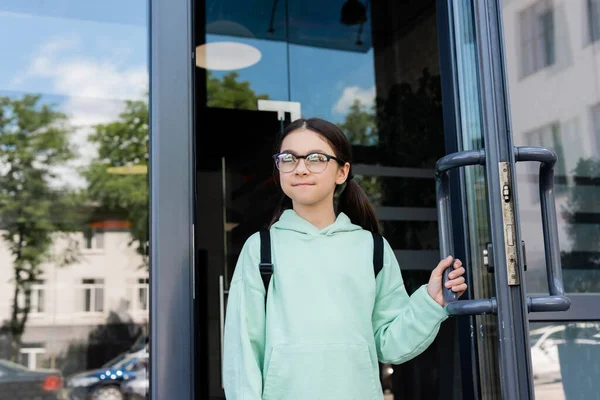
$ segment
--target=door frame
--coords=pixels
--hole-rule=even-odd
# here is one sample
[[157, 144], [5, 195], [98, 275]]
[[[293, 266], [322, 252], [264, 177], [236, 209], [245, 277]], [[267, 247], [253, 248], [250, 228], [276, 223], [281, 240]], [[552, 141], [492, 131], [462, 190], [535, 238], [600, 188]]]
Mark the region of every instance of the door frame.
[[151, 400], [173, 398], [185, 400], [193, 398], [194, 369], [193, 357], [194, 351], [193, 328], [194, 268], [193, 223], [194, 219], [193, 116], [192, 89], [193, 55], [192, 24], [192, 0], [149, 0], [148, 24], [150, 39], [149, 55], [150, 61], [150, 166], [149, 170], [150, 202], [150, 387]]

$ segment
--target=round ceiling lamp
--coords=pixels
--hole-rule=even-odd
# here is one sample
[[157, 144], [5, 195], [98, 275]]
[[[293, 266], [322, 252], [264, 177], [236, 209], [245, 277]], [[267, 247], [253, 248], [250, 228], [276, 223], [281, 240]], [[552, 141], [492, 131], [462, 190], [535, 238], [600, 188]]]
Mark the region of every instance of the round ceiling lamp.
[[196, 66], [202, 68], [209, 70], [217, 70], [222, 71], [237, 70], [249, 67], [259, 62], [262, 56], [260, 51], [255, 47], [250, 45], [237, 42], [217, 42], [207, 43], [196, 47]]
[[341, 15], [340, 20], [342, 24], [350, 26], [357, 25], [364, 23], [367, 19], [367, 14], [366, 7], [358, 0], [347, 0], [343, 5], [341, 11]]

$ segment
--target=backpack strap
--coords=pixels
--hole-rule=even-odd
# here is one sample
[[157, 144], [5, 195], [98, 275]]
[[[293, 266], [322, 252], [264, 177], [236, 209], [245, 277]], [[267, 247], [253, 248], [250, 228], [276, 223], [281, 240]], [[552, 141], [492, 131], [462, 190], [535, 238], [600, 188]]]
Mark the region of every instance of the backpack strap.
[[374, 274], [376, 278], [383, 267], [384, 259], [384, 251], [383, 238], [380, 234], [373, 232], [374, 247], [373, 260]]
[[[259, 270], [262, 278], [266, 294], [268, 293], [268, 290], [274, 267], [272, 263], [271, 256], [271, 249], [270, 230], [264, 229], [260, 231], [261, 246]], [[266, 295], [265, 296], [265, 307], [266, 305]]]

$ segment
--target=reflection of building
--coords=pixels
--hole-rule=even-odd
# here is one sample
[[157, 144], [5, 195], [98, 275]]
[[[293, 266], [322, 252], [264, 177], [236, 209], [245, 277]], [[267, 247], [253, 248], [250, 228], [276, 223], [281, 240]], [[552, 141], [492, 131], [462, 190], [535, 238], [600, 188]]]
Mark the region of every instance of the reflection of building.
[[[144, 325], [148, 324], [149, 290], [147, 269], [142, 258], [130, 244], [131, 237], [128, 231], [123, 229], [95, 230], [91, 235], [77, 234], [69, 235], [69, 240], [76, 240], [79, 246], [79, 261], [66, 266], [60, 266], [55, 263], [46, 263], [43, 267], [42, 281], [32, 286], [31, 299], [31, 309], [23, 338], [23, 362], [30, 367], [40, 366], [40, 360], [47, 358], [51, 364], [52, 357], [57, 356], [75, 341], [87, 342], [89, 333], [98, 326], [106, 323], [110, 313], [115, 313], [118, 319], [110, 319], [111, 323], [125, 322]], [[4, 322], [10, 319], [13, 302], [14, 283], [13, 278], [12, 258], [4, 242], [0, 241], [0, 263], [6, 267], [0, 269], [0, 293], [4, 294], [0, 299], [0, 316]], [[68, 240], [61, 237], [54, 245], [53, 252], [59, 254], [65, 247]]]
[[[556, 1], [542, 0], [537, 2], [529, 1], [504, 1], [503, 13], [514, 144], [520, 146], [531, 145], [552, 148], [558, 155], [558, 163], [556, 167], [556, 204], [561, 248], [564, 252], [573, 250], [574, 243], [569, 234], [569, 224], [561, 212], [567, 203], [569, 195], [578, 182], [574, 171], [580, 159], [598, 157], [600, 149], [600, 45], [598, 33], [600, 25], [600, 1]], [[537, 185], [538, 165], [519, 166], [519, 195], [523, 236], [527, 241], [527, 258], [531, 269], [528, 277], [531, 290], [540, 291], [545, 289], [544, 255], [539, 210], [540, 205]], [[564, 265], [567, 288], [570, 280], [569, 275], [572, 270], [582, 266]], [[581, 243], [577, 250], [591, 252], [598, 251], [597, 244], [592, 248], [581, 248]], [[575, 229], [587, 229], [584, 224], [576, 224]], [[589, 185], [590, 195], [595, 188]], [[588, 213], [594, 210], [581, 210]]]

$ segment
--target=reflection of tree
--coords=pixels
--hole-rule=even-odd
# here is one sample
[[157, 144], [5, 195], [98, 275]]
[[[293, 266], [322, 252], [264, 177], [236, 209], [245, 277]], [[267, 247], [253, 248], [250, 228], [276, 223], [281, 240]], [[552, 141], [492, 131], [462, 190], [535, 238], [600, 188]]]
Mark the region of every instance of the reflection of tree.
[[[563, 209], [563, 215], [568, 223], [568, 234], [572, 243], [572, 250], [568, 252], [562, 252], [561, 257], [562, 265], [565, 272], [565, 280], [566, 290], [573, 292], [600, 292], [600, 225], [593, 218], [599, 210], [598, 188], [600, 187], [600, 159], [580, 159], [574, 171], [575, 179], [575, 185], [571, 188], [567, 205]], [[587, 271], [584, 273], [578, 273], [572, 277], [568, 275], [569, 270]]]
[[363, 105], [360, 100], [355, 99], [348, 112], [343, 122], [339, 124], [340, 127], [345, 133], [352, 145], [371, 146], [377, 145], [378, 139], [376, 128], [376, 120], [374, 107], [369, 108]]
[[99, 205], [97, 212], [105, 218], [107, 214], [111, 216], [117, 215], [124, 218], [131, 223], [132, 244], [135, 243], [138, 252], [143, 258], [146, 266], [149, 245], [148, 226], [149, 207], [147, 173], [148, 159], [148, 107], [146, 101], [126, 101], [125, 109], [120, 115], [118, 120], [107, 124], [97, 125], [95, 134], [91, 135], [89, 140], [97, 146], [98, 157], [93, 161], [84, 173], [89, 183], [88, 192], [91, 201]]
[[[13, 258], [14, 276], [13, 302], [10, 319], [2, 330], [10, 332], [12, 357], [16, 362], [21, 345], [22, 338], [31, 308], [31, 287], [42, 278], [42, 262], [50, 260], [53, 240], [58, 234], [73, 230], [76, 225], [76, 196], [64, 191], [52, 190], [48, 181], [55, 176], [51, 169], [61, 165], [73, 157], [68, 138], [70, 132], [64, 115], [54, 111], [51, 106], [40, 104], [40, 96], [27, 95], [20, 99], [0, 97], [0, 217], [2, 223], [3, 237]], [[72, 255], [76, 255], [69, 246], [62, 264], [73, 261]]]
[[209, 107], [232, 108], [237, 109], [256, 110], [259, 99], [265, 100], [269, 98], [267, 94], [257, 95], [250, 87], [250, 82], [246, 81], [242, 82], [238, 81], [239, 75], [237, 72], [231, 72], [225, 75], [220, 79], [216, 77], [209, 71], [207, 74], [207, 104]]
[[[339, 125], [346, 135], [353, 146], [376, 146], [378, 142], [378, 138], [376, 128], [376, 120], [374, 108], [369, 108], [365, 106], [357, 99], [355, 99], [344, 119]], [[364, 190], [372, 204], [380, 206], [382, 194], [381, 183], [379, 177], [373, 176], [356, 175], [356, 181]]]

